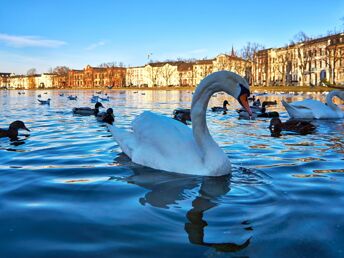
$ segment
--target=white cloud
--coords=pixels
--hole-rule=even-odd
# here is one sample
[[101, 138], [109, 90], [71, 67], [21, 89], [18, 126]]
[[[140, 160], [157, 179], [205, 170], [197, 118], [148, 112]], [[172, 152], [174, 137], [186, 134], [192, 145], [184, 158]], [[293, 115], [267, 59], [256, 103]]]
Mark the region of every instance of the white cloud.
[[3, 42], [9, 46], [16, 47], [43, 47], [52, 48], [59, 47], [66, 44], [66, 42], [58, 40], [54, 40], [44, 39], [40, 37], [36, 36], [19, 36], [11, 35], [0, 33], [0, 42]]
[[104, 41], [98, 41], [98, 42], [91, 44], [84, 49], [87, 50], [92, 50], [98, 47], [103, 46], [107, 43]]

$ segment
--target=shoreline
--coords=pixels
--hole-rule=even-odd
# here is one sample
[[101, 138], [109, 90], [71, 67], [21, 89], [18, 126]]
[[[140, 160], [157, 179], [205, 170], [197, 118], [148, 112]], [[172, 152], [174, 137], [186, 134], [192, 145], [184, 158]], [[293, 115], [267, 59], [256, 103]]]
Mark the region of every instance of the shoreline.
[[[39, 91], [60, 90], [60, 91], [67, 90], [79, 90], [102, 91], [113, 91], [111, 90], [120, 91], [126, 90], [135, 91], [175, 91], [173, 90], [182, 91], [193, 91], [197, 88], [192, 86], [188, 87], [155, 87], [157, 88], [150, 87], [144, 88], [132, 87], [114, 88], [110, 89], [106, 88], [57, 88], [35, 89], [0, 89], [0, 90], [21, 91]], [[264, 91], [271, 92], [320, 92], [329, 91], [333, 90], [338, 89], [344, 90], [344, 87], [331, 87], [317, 86], [313, 87], [305, 86], [251, 86], [250, 89], [251, 92], [266, 92]]]

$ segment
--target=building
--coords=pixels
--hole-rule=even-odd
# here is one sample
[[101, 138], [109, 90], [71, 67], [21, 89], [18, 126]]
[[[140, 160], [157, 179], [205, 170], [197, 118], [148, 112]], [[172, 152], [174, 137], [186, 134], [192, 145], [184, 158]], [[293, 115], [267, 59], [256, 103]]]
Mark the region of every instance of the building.
[[67, 85], [71, 87], [86, 88], [100, 88], [108, 86], [115, 87], [121, 87], [125, 86], [126, 76], [126, 68], [122, 67], [93, 67], [88, 65], [82, 70], [68, 70], [68, 76]]
[[35, 81], [34, 88], [38, 88], [45, 89], [53, 88], [54, 87], [53, 82], [54, 74], [50, 73], [44, 73], [35, 77]]
[[324, 83], [344, 83], [344, 33], [341, 33], [289, 45], [284, 47], [266, 49], [259, 51], [255, 54], [253, 65], [253, 84], [258, 85], [272, 86], [277, 85], [288, 85], [315, 86]]
[[85, 88], [84, 79], [84, 70], [78, 70], [72, 69], [68, 71], [68, 82], [67, 86], [69, 87], [76, 88]]
[[0, 73], [0, 88], [9, 88], [10, 84], [10, 77], [11, 73]]
[[177, 70], [179, 74], [179, 85], [182, 86], [193, 86], [194, 78], [194, 72], [193, 67], [194, 63], [190, 62], [184, 62], [180, 64], [179, 64], [177, 68]]
[[193, 65], [193, 71], [194, 75], [193, 80], [193, 85], [198, 85], [201, 80], [213, 72], [213, 61], [216, 59], [203, 59], [205, 60], [200, 60], [196, 61]]

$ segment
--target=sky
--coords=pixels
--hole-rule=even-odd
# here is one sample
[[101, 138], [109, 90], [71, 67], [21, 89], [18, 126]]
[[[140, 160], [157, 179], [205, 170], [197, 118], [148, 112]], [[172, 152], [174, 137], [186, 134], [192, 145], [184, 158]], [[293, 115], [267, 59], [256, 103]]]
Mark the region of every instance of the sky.
[[344, 30], [344, 0], [333, 0], [323, 1], [313, 0], [266, 1], [198, 0], [66, 0], [13, 0], [1, 2], [0, 11], [0, 72], [11, 72], [24, 75], [31, 68], [36, 68], [38, 73], [46, 72], [51, 68], [64, 65], [74, 69], [82, 69], [87, 65], [96, 66], [105, 62], [122, 62], [128, 66], [140, 66], [148, 62], [148, 54], [152, 60], [163, 61], [167, 59], [188, 58], [212, 58], [221, 53], [231, 52], [232, 45], [237, 52], [248, 42], [256, 42], [268, 48], [285, 46], [298, 32], [303, 31], [310, 36], [324, 35], [330, 30]]

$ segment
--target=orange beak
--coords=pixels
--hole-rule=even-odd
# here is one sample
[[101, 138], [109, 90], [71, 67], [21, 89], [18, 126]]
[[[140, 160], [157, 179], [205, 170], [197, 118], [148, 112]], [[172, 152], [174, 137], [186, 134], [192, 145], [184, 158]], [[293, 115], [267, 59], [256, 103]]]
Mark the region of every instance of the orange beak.
[[245, 94], [243, 94], [239, 97], [239, 101], [242, 106], [243, 106], [250, 116], [252, 116], [252, 112], [249, 105], [248, 101], [248, 97], [247, 94], [243, 93]]

